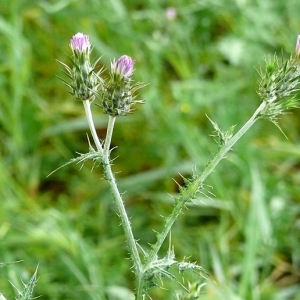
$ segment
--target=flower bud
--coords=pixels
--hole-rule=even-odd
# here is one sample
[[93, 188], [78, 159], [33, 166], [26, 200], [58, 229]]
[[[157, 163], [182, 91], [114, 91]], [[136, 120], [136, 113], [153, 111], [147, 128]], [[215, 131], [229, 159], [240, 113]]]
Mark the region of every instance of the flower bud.
[[101, 79], [99, 76], [100, 72], [95, 72], [97, 61], [92, 65], [90, 61], [91, 47], [89, 36], [82, 33], [77, 33], [71, 38], [70, 42], [70, 46], [74, 55], [71, 59], [73, 65], [71, 68], [66, 65], [62, 63], [65, 68], [67, 72], [67, 76], [72, 80], [69, 84], [64, 81], [71, 89], [71, 92], [77, 99], [82, 100], [94, 100], [96, 94], [101, 83]]
[[123, 116], [128, 114], [132, 110], [132, 106], [137, 102], [141, 103], [142, 101], [135, 100], [133, 93], [138, 89], [145, 85], [143, 84], [139, 84], [131, 85], [131, 77], [134, 71], [134, 60], [130, 57], [126, 55], [122, 55], [116, 62], [115, 60], [111, 63], [110, 80], [105, 86], [103, 90], [102, 97], [102, 101], [100, 105], [105, 113], [114, 116]]
[[276, 55], [273, 57], [269, 58], [266, 62], [265, 70], [261, 71], [259, 83], [257, 92], [266, 105], [265, 109], [261, 112], [260, 116], [269, 120], [278, 126], [277, 121], [279, 116], [287, 112], [289, 109], [299, 107], [299, 102], [296, 95], [299, 90], [300, 80], [300, 72], [294, 56], [292, 56], [288, 61], [279, 60]]
[[280, 62], [276, 55], [266, 61], [265, 72], [260, 74], [261, 79], [259, 83], [258, 92], [262, 99], [263, 100], [269, 103], [276, 101], [289, 96], [296, 91], [296, 86], [299, 80], [299, 74], [297, 68], [294, 64], [293, 58], [285, 62]]

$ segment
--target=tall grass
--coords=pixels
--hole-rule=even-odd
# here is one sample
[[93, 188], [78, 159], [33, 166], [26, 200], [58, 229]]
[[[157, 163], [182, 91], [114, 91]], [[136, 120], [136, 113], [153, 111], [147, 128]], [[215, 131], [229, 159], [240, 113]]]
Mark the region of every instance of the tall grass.
[[[178, 193], [177, 186], [172, 179], [181, 180], [179, 173], [189, 176], [194, 165], [201, 170], [217, 147], [210, 135], [213, 129], [205, 114], [225, 129], [234, 124], [241, 125], [250, 116], [259, 102], [256, 92], [256, 71], [265, 55], [277, 53], [286, 57], [293, 51], [295, 38], [299, 31], [300, 1], [250, 1], [142, 1], [134, 0], [40, 1], [14, 0], [0, 3], [0, 135], [1, 139], [0, 180], [0, 262], [24, 261], [0, 268], [0, 290], [7, 299], [13, 299], [16, 292], [9, 281], [22, 290], [22, 281], [28, 282], [39, 263], [35, 295], [42, 295], [43, 299], [130, 299], [133, 278], [123, 233], [111, 201], [111, 195], [100, 168], [92, 169], [92, 164], [68, 166], [46, 179], [49, 173], [76, 155], [75, 151], [87, 151], [86, 133], [88, 129], [80, 103], [73, 100], [56, 77], [61, 71], [56, 59], [64, 60], [70, 36], [79, 31], [89, 34], [104, 63], [119, 55], [128, 54], [136, 59], [136, 80], [151, 83], [140, 94], [147, 101], [135, 114], [120, 119], [116, 125], [113, 143], [119, 147], [112, 153], [118, 158], [113, 162], [117, 177], [133, 227], [140, 244], [145, 247], [156, 239], [153, 230], [160, 230], [163, 220], [159, 216], [170, 212], [173, 199], [167, 195]], [[179, 258], [187, 254], [210, 272], [217, 284], [210, 283], [203, 290], [203, 299], [300, 299], [299, 268], [300, 253], [299, 230], [300, 199], [299, 168], [300, 149], [298, 144], [300, 124], [297, 111], [281, 119], [280, 124], [288, 140], [269, 122], [260, 122], [246, 135], [212, 175], [207, 183], [213, 199], [200, 198], [180, 218], [172, 230], [172, 240]], [[153, 299], [173, 299], [173, 292], [181, 287], [167, 282], [168, 293], [156, 287], [151, 294]], [[99, 135], [105, 132], [106, 119], [99, 111], [95, 118]], [[166, 12], [167, 7], [176, 7], [177, 16], [168, 20]]]

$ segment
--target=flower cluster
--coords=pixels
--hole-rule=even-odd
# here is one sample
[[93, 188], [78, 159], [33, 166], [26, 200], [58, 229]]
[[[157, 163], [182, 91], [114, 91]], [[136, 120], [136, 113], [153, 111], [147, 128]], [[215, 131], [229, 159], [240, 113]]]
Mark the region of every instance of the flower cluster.
[[134, 98], [133, 93], [145, 85], [140, 83], [132, 85], [131, 77], [132, 77], [134, 70], [134, 60], [130, 57], [126, 55], [121, 56], [118, 60], [112, 60], [110, 68], [110, 76], [108, 80], [104, 80], [100, 77], [102, 69], [96, 71], [99, 59], [92, 63], [90, 62], [91, 46], [89, 36], [82, 33], [77, 33], [70, 39], [70, 45], [73, 55], [71, 59], [72, 63], [72, 68], [63, 63], [62, 64], [65, 68], [67, 72], [65, 73], [71, 80], [71, 82], [67, 82], [63, 80], [65, 84], [71, 88], [71, 93], [78, 99], [83, 101], [88, 100], [92, 101], [96, 98], [100, 99], [99, 106], [103, 108], [104, 113], [115, 116], [127, 115], [132, 109], [133, 104], [142, 102]]

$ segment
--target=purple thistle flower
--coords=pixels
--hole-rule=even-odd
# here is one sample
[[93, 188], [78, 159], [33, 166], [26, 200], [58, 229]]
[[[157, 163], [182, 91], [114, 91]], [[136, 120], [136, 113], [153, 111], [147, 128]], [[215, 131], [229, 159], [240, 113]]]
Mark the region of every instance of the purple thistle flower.
[[91, 45], [90, 43], [89, 36], [82, 33], [78, 33], [74, 35], [70, 41], [70, 47], [71, 47], [73, 51], [77, 51], [81, 53], [86, 51], [90, 49]]
[[62, 63], [65, 67], [67, 72], [67, 76], [71, 79], [71, 83], [65, 82], [71, 89], [71, 93], [76, 96], [76, 98], [84, 101], [89, 100], [93, 101], [102, 83], [100, 76], [101, 70], [97, 72], [95, 70], [98, 60], [93, 63], [90, 62], [91, 46], [89, 36], [82, 33], [77, 33], [71, 38], [70, 42], [70, 46], [74, 55], [70, 59], [73, 64], [71, 68], [66, 65]]
[[112, 68], [114, 71], [114, 72], [119, 74], [123, 76], [124, 77], [129, 78], [133, 73], [134, 69], [133, 69], [135, 61], [130, 57], [126, 55], [122, 55], [113, 65], [112, 63]]
[[135, 61], [130, 57], [126, 55], [122, 55], [119, 59], [111, 61], [110, 77], [109, 81], [103, 85], [102, 93], [102, 97], [100, 106], [102, 107], [104, 113], [115, 117], [120, 116], [124, 116], [131, 112], [133, 105], [137, 103], [144, 103], [140, 100], [135, 100], [134, 92], [146, 85], [142, 83], [137, 83], [132, 85], [131, 77], [134, 71], [134, 65]]

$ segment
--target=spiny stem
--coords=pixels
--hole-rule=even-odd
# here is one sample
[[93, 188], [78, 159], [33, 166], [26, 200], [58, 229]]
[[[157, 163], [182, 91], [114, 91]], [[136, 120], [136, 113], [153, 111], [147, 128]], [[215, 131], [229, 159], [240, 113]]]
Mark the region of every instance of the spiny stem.
[[266, 102], [262, 102], [252, 116], [236, 134], [223, 146], [219, 150], [213, 158], [208, 164], [203, 171], [186, 189], [184, 195], [179, 198], [171, 214], [167, 219], [165, 223], [164, 227], [162, 231], [158, 236], [157, 241], [153, 247], [147, 259], [146, 263], [144, 267], [145, 271], [149, 267], [156, 258], [157, 254], [161, 247], [175, 221], [185, 206], [186, 202], [190, 200], [195, 195], [195, 191], [202, 185], [205, 180], [212, 172], [218, 164], [232, 148], [235, 143], [245, 134], [256, 121], [259, 117], [260, 113], [264, 110], [266, 106]]

